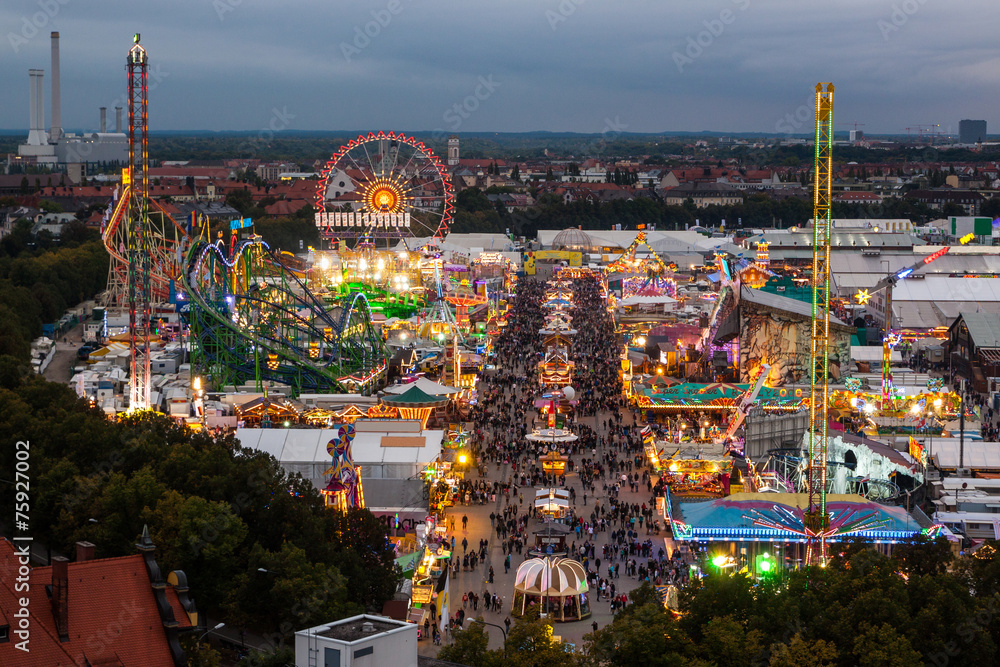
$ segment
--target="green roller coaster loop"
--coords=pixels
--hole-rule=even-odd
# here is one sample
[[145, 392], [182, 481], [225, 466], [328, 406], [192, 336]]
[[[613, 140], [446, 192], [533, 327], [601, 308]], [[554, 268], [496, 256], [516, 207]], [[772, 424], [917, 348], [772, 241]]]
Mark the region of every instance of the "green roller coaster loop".
[[192, 336], [192, 367], [217, 388], [253, 383], [261, 391], [266, 380], [290, 385], [294, 397], [302, 393], [373, 393], [385, 381], [388, 351], [372, 323], [367, 297], [359, 293], [345, 298], [338, 308], [331, 309], [311, 292], [305, 282], [283, 266], [276, 253], [257, 237], [237, 244], [230, 253], [223, 242], [193, 244], [189, 250], [183, 276], [184, 290], [190, 300], [190, 320]]

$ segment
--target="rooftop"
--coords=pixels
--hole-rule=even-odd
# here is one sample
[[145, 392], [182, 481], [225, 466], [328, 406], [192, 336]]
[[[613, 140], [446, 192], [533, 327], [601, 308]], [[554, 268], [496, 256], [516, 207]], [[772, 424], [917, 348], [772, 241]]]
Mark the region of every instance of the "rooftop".
[[[410, 624], [385, 617], [373, 616], [364, 614], [345, 619], [325, 626], [319, 626], [303, 632], [349, 643], [369, 638], [381, 634], [405, 628]], [[370, 624], [370, 629], [365, 628]]]
[[1000, 315], [992, 313], [962, 311], [960, 315], [968, 330], [970, 337], [977, 347], [990, 348], [1000, 348]]

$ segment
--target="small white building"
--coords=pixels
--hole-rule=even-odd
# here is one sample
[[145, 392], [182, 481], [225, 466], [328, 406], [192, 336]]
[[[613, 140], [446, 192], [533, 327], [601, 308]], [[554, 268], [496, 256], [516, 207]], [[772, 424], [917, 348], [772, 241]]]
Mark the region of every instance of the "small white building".
[[361, 615], [295, 632], [295, 667], [416, 667], [418, 662], [417, 649], [417, 625], [378, 616]]

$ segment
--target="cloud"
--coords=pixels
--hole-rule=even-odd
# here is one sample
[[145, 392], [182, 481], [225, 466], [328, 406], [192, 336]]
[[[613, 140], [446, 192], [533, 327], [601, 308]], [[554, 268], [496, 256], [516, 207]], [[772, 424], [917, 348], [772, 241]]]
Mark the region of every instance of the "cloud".
[[[619, 115], [632, 131], [696, 130], [773, 131], [775, 120], [807, 101], [815, 82], [831, 80], [837, 85], [836, 117], [865, 122], [868, 132], [901, 132], [903, 126], [932, 122], [957, 125], [958, 117], [981, 117], [999, 128], [996, 54], [992, 30], [995, 1], [967, 0], [960, 9], [939, 0], [845, 0], [821, 5], [783, 0], [637, 0], [623, 4], [587, 0], [508, 0], [496, 3], [458, 3], [442, 0], [369, 0], [348, 3], [302, 0], [279, 4], [247, 0], [173, 0], [169, 3], [65, 0], [39, 33], [15, 51], [8, 42], [41, 7], [36, 0], [8, 0], [0, 10], [0, 78], [7, 94], [0, 96], [0, 127], [21, 128], [27, 124], [28, 67], [49, 68], [49, 30], [62, 32], [63, 125], [93, 129], [98, 108], [121, 96], [125, 88], [124, 60], [133, 32], [140, 31], [152, 63], [168, 75], [150, 97], [152, 129], [258, 130], [266, 124], [275, 105], [296, 115], [291, 129], [374, 129], [429, 130], [440, 126], [447, 110], [473, 93], [478, 77], [492, 75], [503, 84], [463, 122], [461, 131], [513, 131], [540, 130], [600, 132], [607, 116]], [[685, 54], [691, 40], [704, 44], [696, 57], [679, 69], [674, 54]]]

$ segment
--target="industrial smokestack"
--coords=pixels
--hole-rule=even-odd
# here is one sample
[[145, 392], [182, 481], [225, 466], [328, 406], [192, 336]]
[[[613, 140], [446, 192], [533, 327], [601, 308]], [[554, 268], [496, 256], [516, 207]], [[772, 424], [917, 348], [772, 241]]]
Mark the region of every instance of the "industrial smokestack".
[[116, 133], [122, 133], [122, 112], [123, 108], [119, 106], [115, 108], [116, 112]]
[[51, 102], [52, 106], [51, 113], [51, 125], [50, 140], [57, 143], [62, 134], [61, 119], [60, 65], [59, 40], [59, 32], [51, 32], [51, 58], [52, 80]]
[[43, 83], [44, 70], [29, 69], [29, 79], [30, 83], [29, 94], [29, 132], [27, 145], [39, 146], [47, 143], [47, 137], [44, 130]]
[[107, 120], [106, 115], [107, 107], [100, 107], [100, 133], [107, 133]]
[[36, 119], [35, 124], [43, 138], [42, 143], [47, 143], [47, 137], [44, 128], [45, 123], [44, 102], [44, 70], [36, 70], [37, 83], [36, 84]]

